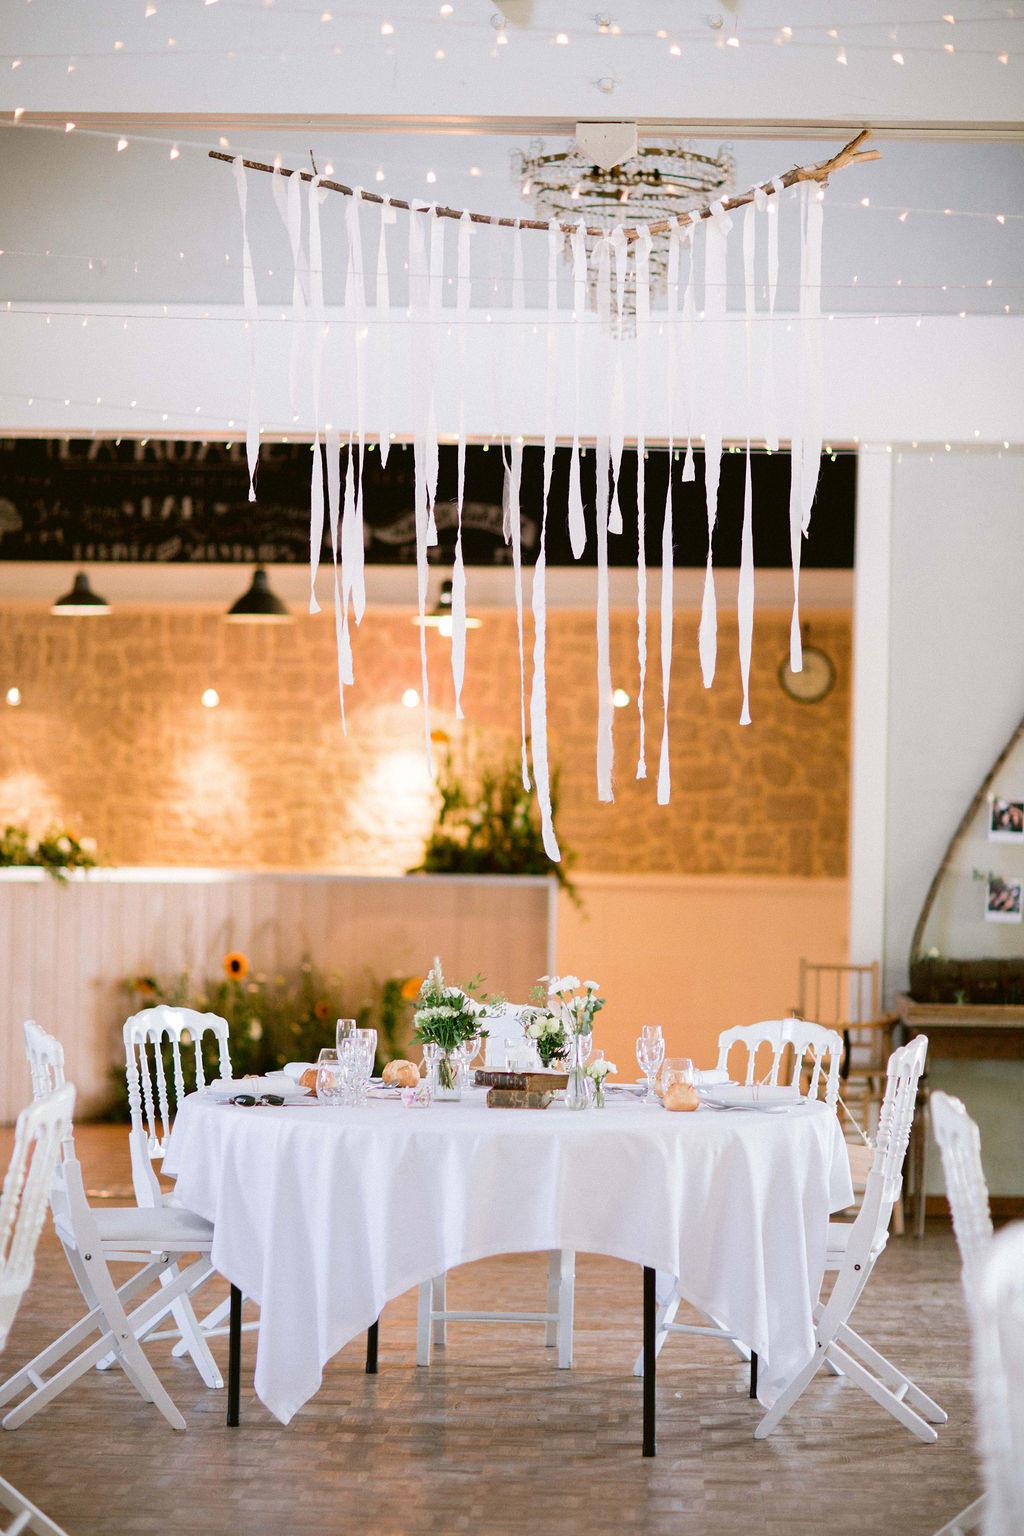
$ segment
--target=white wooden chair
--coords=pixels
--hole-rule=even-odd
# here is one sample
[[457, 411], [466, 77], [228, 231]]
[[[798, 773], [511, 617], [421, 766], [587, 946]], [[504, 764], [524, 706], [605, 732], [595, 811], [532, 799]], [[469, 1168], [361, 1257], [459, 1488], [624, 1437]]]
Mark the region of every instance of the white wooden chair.
[[[760, 1047], [768, 1047], [771, 1063], [766, 1074], [770, 1085], [778, 1087], [780, 1071], [785, 1070], [790, 1086], [806, 1086], [806, 1097], [821, 1098], [832, 1108], [836, 1107], [844, 1041], [838, 1032], [794, 1018], [731, 1027], [720, 1034], [717, 1070], [728, 1071], [730, 1056], [734, 1048], [741, 1048], [745, 1054], [743, 1082], [749, 1086], [754, 1082], [755, 1064]], [[751, 1361], [751, 1351], [746, 1344], [713, 1318], [699, 1324], [675, 1322], [680, 1303], [685, 1299], [674, 1286], [660, 1301], [655, 1322], [655, 1354], [659, 1354], [670, 1333], [720, 1338], [730, 1343], [742, 1360]], [[634, 1365], [633, 1375], [643, 1375], [643, 1354], [641, 1350]], [[752, 1363], [751, 1396], [756, 1394], [756, 1361]]]
[[[4, 1348], [13, 1319], [32, 1279], [36, 1250], [45, 1216], [49, 1192], [64, 1138], [70, 1134], [75, 1090], [67, 1085], [34, 1101], [18, 1115], [13, 1151], [0, 1196], [0, 1352]], [[2, 1536], [31, 1532], [39, 1536], [65, 1536], [63, 1530], [5, 1480], [0, 1477], [0, 1509], [14, 1517], [2, 1525]]]
[[982, 1458], [986, 1496], [984, 1536], [1019, 1536], [1024, 1529], [1024, 1223], [1016, 1222], [994, 1236], [979, 1276], [976, 1310], [975, 1393], [978, 1409], [979, 1446]]
[[[212, 1224], [182, 1208], [104, 1208], [94, 1212], [87, 1201], [81, 1167], [76, 1155], [72, 1132], [65, 1137], [49, 1194], [54, 1225], [88, 1310], [80, 1320], [0, 1386], [0, 1406], [20, 1398], [1, 1420], [5, 1429], [18, 1427], [111, 1353], [144, 1399], [153, 1402], [173, 1428], [184, 1430], [185, 1423], [146, 1357], [139, 1340], [171, 1312], [178, 1299], [188, 1297], [214, 1273], [210, 1260], [213, 1232]], [[63, 1079], [63, 1054], [58, 1041], [34, 1024], [25, 1030], [34, 1087], [46, 1087], [57, 1076]], [[116, 1286], [108, 1265], [123, 1262], [136, 1266], [128, 1280]], [[129, 1311], [125, 1309], [155, 1284], [158, 1289]], [[185, 1254], [198, 1255], [184, 1270], [177, 1266]], [[85, 1343], [94, 1332], [99, 1336], [90, 1344]]]
[[890, 1055], [874, 1159], [861, 1209], [853, 1223], [830, 1223], [825, 1268], [836, 1275], [828, 1300], [815, 1306], [815, 1349], [812, 1358], [783, 1390], [755, 1429], [755, 1438], [766, 1438], [796, 1402], [824, 1365], [860, 1387], [923, 1442], [930, 1443], [938, 1438], [933, 1425], [945, 1422], [948, 1415], [895, 1366], [863, 1340], [848, 1323], [877, 1260], [886, 1245], [892, 1208], [899, 1194], [919, 1082], [927, 1049], [927, 1037], [919, 1036]]
[[[545, 1347], [558, 1348], [558, 1368], [567, 1369], [572, 1367], [575, 1266], [574, 1251], [548, 1251], [548, 1272], [546, 1310], [533, 1312], [511, 1311], [450, 1310], [447, 1304], [447, 1274], [442, 1274], [424, 1282], [419, 1287], [417, 1325], [417, 1365], [430, 1366], [432, 1345], [443, 1346], [447, 1340], [447, 1323], [452, 1322], [524, 1323], [545, 1326]], [[526, 1035], [519, 1008], [506, 1006], [497, 1009], [482, 1021], [489, 1031], [485, 1047], [485, 1064], [492, 1069], [504, 1067], [507, 1051], [536, 1049]]]
[[[932, 1128], [940, 1154], [954, 1231], [961, 1256], [963, 1289], [971, 1323], [976, 1358], [980, 1350], [976, 1317], [981, 1275], [992, 1244], [993, 1231], [987, 1186], [982, 1166], [979, 1130], [960, 1100], [935, 1090], [930, 1096]], [[961, 1536], [980, 1527], [985, 1517], [987, 1501], [984, 1493], [938, 1532], [936, 1536]], [[980, 1386], [979, 1360], [975, 1358], [975, 1382]], [[977, 1401], [979, 1425], [983, 1410], [980, 1396]]]

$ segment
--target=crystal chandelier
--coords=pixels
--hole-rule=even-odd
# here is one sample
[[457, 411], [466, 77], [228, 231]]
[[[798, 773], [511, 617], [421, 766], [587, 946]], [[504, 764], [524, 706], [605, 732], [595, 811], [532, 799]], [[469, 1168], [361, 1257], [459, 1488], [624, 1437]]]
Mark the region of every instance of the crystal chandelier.
[[[513, 175], [521, 181], [523, 195], [531, 199], [539, 218], [574, 223], [579, 220], [611, 230], [618, 224], [638, 225], [675, 217], [733, 191], [735, 167], [731, 148], [723, 145], [713, 154], [700, 153], [688, 145], [672, 141], [649, 141], [639, 145], [633, 156], [606, 170], [593, 163], [574, 143], [569, 149], [551, 150], [538, 138], [525, 150], [513, 155]], [[667, 270], [666, 242], [657, 241], [651, 250], [651, 287], [664, 287]], [[633, 301], [627, 293], [627, 309], [632, 309]], [[593, 281], [589, 286], [593, 303]]]

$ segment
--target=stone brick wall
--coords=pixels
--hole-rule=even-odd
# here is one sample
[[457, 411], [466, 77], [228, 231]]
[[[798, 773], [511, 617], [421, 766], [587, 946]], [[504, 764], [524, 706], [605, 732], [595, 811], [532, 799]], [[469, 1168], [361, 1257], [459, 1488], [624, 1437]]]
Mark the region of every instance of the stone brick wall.
[[[371, 610], [355, 638], [356, 687], [346, 692], [347, 737], [339, 719], [332, 615], [326, 612], [285, 627], [232, 626], [198, 610], [124, 610], [98, 620], [56, 619], [40, 610], [23, 606], [0, 613], [0, 689], [21, 688], [21, 707], [0, 706], [0, 821], [61, 819], [95, 840], [108, 863], [397, 872], [418, 861], [437, 798], [424, 762], [422, 714], [401, 704], [403, 690], [420, 687], [419, 632], [406, 616]], [[777, 667], [788, 646], [788, 615], [759, 614], [755, 627], [750, 726], [741, 728], [735, 618], [720, 619], [718, 681], [705, 692], [696, 656], [697, 614], [677, 611], [670, 718], [673, 796], [667, 808], [654, 802], [661, 729], [657, 624], [650, 625], [646, 719], [648, 779], [635, 781], [638, 723], [635, 704], [616, 711], [615, 804], [602, 806], [595, 797], [596, 657], [593, 614], [564, 610], [549, 614], [549, 711], [552, 761], [561, 767], [560, 836], [581, 870], [823, 876], [845, 874], [849, 779], [850, 622], [843, 614], [808, 615], [815, 643], [833, 655], [839, 680], [828, 700], [813, 706], [791, 702], [778, 686]], [[517, 750], [519, 699], [515, 615], [491, 611], [469, 637], [463, 723], [454, 718], [448, 642], [428, 632], [433, 724], [448, 733], [457, 756]], [[636, 697], [636, 615], [616, 611], [611, 622], [614, 683]], [[203, 708], [200, 695], [211, 686], [221, 695], [218, 709]]]

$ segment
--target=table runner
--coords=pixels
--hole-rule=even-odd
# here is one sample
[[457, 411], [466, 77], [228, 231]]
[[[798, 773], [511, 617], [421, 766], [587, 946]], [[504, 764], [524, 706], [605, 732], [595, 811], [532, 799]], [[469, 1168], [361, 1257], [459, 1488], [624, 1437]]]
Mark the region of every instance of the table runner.
[[183, 1204], [214, 1222], [213, 1261], [218, 1270], [262, 1306], [254, 1389], [283, 1424], [318, 1390], [325, 1362], [373, 1322], [388, 1301], [433, 1275], [493, 1254], [566, 1248], [605, 1254], [676, 1275], [686, 1298], [736, 1332], [760, 1356], [759, 1395], [766, 1407], [813, 1350], [812, 1309], [822, 1278], [828, 1215], [852, 1202], [848, 1158], [836, 1114], [821, 1104], [804, 1105], [783, 1113], [702, 1110], [678, 1115], [620, 1100], [580, 1115], [556, 1105], [543, 1112], [488, 1109], [474, 1090], [462, 1103], [440, 1103], [425, 1111], [379, 1100], [360, 1108], [239, 1108], [193, 1095], [180, 1105], [164, 1165]]

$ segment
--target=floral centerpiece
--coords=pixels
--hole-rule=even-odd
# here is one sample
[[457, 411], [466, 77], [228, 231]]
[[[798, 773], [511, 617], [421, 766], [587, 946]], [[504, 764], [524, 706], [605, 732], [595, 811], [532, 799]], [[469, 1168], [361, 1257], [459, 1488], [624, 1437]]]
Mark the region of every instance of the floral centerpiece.
[[594, 1060], [589, 1061], [584, 1069], [586, 1077], [590, 1079], [594, 1085], [596, 1107], [604, 1107], [605, 1102], [604, 1091], [605, 1078], [609, 1074], [617, 1071], [615, 1064], [606, 1061], [602, 1056]]
[[522, 1017], [526, 1036], [535, 1043], [543, 1067], [547, 1069], [564, 1058], [569, 1048], [570, 1040], [563, 1017], [545, 1007], [538, 1006], [523, 1010]]
[[439, 958], [435, 958], [433, 966], [422, 984], [413, 1017], [414, 1025], [413, 1038], [424, 1046], [424, 1056], [432, 1070], [436, 1063], [436, 1097], [459, 1098], [458, 1052], [461, 1043], [488, 1032], [481, 1028], [481, 1020], [487, 1011], [486, 1003], [473, 997], [483, 981], [479, 975], [470, 980], [464, 988], [446, 986]]
[[569, 1075], [565, 1095], [566, 1106], [571, 1109], [584, 1109], [597, 1090], [584, 1072], [582, 1063], [589, 1051], [582, 1050], [582, 1038], [591, 1034], [595, 1015], [604, 1005], [604, 1000], [599, 994], [599, 983], [591, 980], [581, 981], [575, 975], [541, 978], [546, 981], [550, 1008], [559, 1016], [569, 1037], [570, 1049]]
[[0, 835], [0, 867], [41, 867], [56, 880], [64, 882], [70, 870], [94, 868], [96, 864], [96, 843], [90, 838], [79, 839], [67, 828], [54, 824], [38, 839], [33, 839], [26, 825], [7, 824]]

